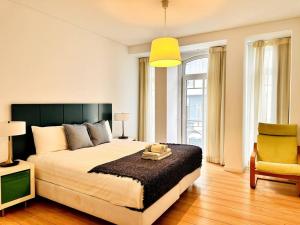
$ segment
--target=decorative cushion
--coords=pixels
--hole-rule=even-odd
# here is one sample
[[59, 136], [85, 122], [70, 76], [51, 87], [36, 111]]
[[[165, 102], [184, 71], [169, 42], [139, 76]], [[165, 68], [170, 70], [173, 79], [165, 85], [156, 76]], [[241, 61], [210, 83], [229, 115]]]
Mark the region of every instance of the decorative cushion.
[[67, 142], [66, 137], [63, 126], [57, 126], [41, 127], [33, 126], [31, 127], [33, 134], [36, 151], [36, 154], [41, 154], [54, 151], [63, 150], [67, 149]]
[[259, 135], [260, 134], [264, 135], [283, 136], [297, 136], [297, 125], [295, 124], [275, 124], [259, 123], [258, 128]]
[[257, 142], [258, 160], [262, 161], [278, 163], [288, 163], [290, 164], [297, 163], [297, 137], [281, 136], [280, 136], [258, 135], [257, 140]]
[[101, 121], [98, 123], [93, 124], [89, 123], [85, 123], [86, 127], [87, 125], [88, 132], [92, 141], [94, 145], [97, 145], [109, 142], [111, 142], [112, 138], [112, 134], [110, 126], [108, 121]]
[[87, 129], [85, 125], [75, 125], [65, 124], [63, 125], [65, 130], [68, 146], [68, 147], [70, 150], [74, 150], [87, 147], [92, 147], [93, 145], [93, 144], [89, 136]]
[[256, 169], [259, 171], [272, 173], [276, 174], [287, 175], [293, 175], [300, 176], [300, 164], [292, 164], [276, 163], [259, 161], [256, 164]]

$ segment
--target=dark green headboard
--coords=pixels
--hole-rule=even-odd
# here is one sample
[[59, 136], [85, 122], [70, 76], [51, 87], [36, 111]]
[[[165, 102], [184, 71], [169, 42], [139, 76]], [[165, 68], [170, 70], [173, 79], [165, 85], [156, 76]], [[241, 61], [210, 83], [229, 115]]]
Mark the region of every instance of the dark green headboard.
[[56, 126], [64, 124], [80, 124], [85, 122], [89, 122], [93, 123], [102, 120], [108, 120], [111, 126], [112, 124], [112, 104], [11, 104], [11, 115], [12, 121], [26, 121], [26, 135], [24, 135], [13, 137], [13, 158], [26, 160], [30, 155], [35, 154], [35, 149], [31, 126]]

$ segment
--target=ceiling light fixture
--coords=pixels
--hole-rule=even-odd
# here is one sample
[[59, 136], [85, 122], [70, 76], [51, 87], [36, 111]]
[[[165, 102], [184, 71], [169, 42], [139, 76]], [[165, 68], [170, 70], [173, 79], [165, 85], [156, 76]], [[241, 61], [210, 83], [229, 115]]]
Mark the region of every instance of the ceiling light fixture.
[[[164, 36], [166, 37], [162, 37], [154, 39], [151, 44], [150, 60], [150, 65], [154, 67], [172, 67], [181, 64], [181, 58], [178, 41], [176, 38], [168, 37]], [[162, 6], [164, 9], [164, 29], [166, 35], [167, 9], [169, 1], [167, 0], [162, 0]]]

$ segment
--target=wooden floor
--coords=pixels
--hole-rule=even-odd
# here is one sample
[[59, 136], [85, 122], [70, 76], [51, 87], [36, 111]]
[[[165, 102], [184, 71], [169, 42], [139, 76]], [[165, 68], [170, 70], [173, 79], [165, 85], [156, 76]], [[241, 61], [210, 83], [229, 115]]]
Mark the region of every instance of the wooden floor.
[[[197, 180], [195, 184], [187, 190], [177, 202], [165, 213], [161, 217], [155, 224], [182, 225], [200, 224], [213, 225], [234, 224], [232, 225], [287, 224], [295, 225], [300, 224], [300, 200], [295, 185], [259, 180], [256, 190], [251, 190], [249, 186], [249, 174], [237, 174], [225, 172], [222, 167], [211, 164], [205, 164], [202, 169], [202, 173], [201, 178]], [[61, 205], [42, 198], [39, 198], [29, 202], [28, 207], [25, 209], [20, 205], [7, 209], [5, 217], [0, 218], [0, 225], [110, 225], [107, 222]]]

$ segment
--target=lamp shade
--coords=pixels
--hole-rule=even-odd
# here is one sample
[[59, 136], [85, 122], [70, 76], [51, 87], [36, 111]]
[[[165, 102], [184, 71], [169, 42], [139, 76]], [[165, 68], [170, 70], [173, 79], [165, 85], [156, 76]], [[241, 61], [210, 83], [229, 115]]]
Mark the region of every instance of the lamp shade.
[[13, 136], [22, 135], [26, 133], [26, 122], [20, 121], [11, 121], [7, 122], [7, 121], [5, 122], [0, 122], [0, 137], [6, 137]]
[[114, 116], [114, 120], [117, 121], [127, 121], [129, 118], [129, 113], [115, 113]]
[[151, 46], [150, 58], [149, 61], [151, 66], [156, 67], [172, 67], [181, 64], [181, 58], [178, 41], [177, 39], [170, 37], [162, 37], [153, 40]]

